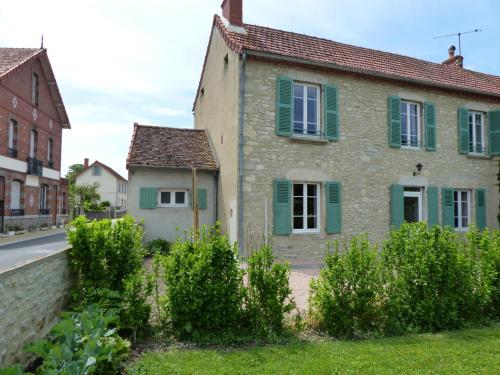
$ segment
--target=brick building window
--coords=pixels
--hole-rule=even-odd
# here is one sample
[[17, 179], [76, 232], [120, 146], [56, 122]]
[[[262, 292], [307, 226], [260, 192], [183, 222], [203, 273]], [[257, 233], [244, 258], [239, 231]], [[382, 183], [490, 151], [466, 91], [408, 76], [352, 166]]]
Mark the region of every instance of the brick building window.
[[49, 186], [45, 184], [42, 184], [40, 188], [40, 214], [43, 215], [47, 215], [50, 213], [49, 204]]
[[39, 77], [37, 73], [33, 73], [32, 76], [32, 104], [37, 107], [38, 107], [39, 103]]
[[37, 153], [38, 133], [36, 130], [32, 129], [30, 133], [30, 150], [29, 157], [32, 158], [36, 158]]
[[52, 168], [54, 167], [53, 154], [53, 140], [54, 139], [50, 138], [48, 140], [47, 153], [48, 168]]
[[11, 118], [9, 122], [8, 141], [8, 156], [13, 157], [17, 157], [17, 148], [18, 128], [18, 124], [16, 120], [12, 119]]
[[21, 200], [22, 192], [22, 182], [17, 180], [12, 180], [11, 185], [10, 205], [11, 213], [12, 216], [20, 216], [24, 215], [24, 211], [22, 208]]

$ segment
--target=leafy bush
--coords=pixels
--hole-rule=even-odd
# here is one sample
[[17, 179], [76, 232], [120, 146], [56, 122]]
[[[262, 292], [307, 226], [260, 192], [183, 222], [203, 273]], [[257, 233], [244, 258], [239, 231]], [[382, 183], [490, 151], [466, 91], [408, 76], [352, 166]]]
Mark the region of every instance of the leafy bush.
[[311, 314], [321, 328], [333, 336], [348, 337], [370, 333], [378, 329], [381, 321], [380, 298], [381, 283], [378, 254], [376, 248], [370, 246], [366, 236], [351, 239], [351, 243], [341, 250], [338, 242], [334, 243], [333, 251], [329, 248], [325, 257], [325, 268], [321, 270], [319, 278], [311, 280], [310, 286], [311, 290], [310, 305]]
[[146, 301], [152, 290], [152, 284], [148, 277], [144, 274], [143, 265], [144, 252], [142, 246], [143, 231], [141, 226], [136, 224], [132, 216], [126, 216], [117, 221], [105, 220], [88, 222], [83, 216], [74, 220], [69, 231], [69, 238], [72, 248], [70, 255], [71, 263], [78, 276], [77, 284], [73, 294], [76, 302], [83, 306], [88, 304], [97, 303], [103, 307], [115, 309], [120, 319], [119, 325], [121, 329], [131, 329], [135, 339], [137, 329], [148, 323], [150, 308]]
[[165, 308], [168, 315], [175, 335], [182, 339], [198, 339], [222, 337], [236, 332], [241, 325], [242, 286], [242, 273], [236, 255], [236, 248], [231, 245], [227, 237], [221, 233], [220, 228], [216, 227], [202, 230], [197, 240], [178, 241], [172, 246], [171, 253], [164, 262], [166, 291], [165, 300]]
[[274, 258], [271, 247], [264, 246], [255, 252], [248, 258], [248, 271], [247, 269], [248, 281], [246, 291], [245, 305], [248, 321], [254, 332], [266, 335], [270, 333], [280, 333], [283, 329], [284, 316], [293, 310], [295, 305], [291, 296], [292, 291], [289, 285], [290, 268], [288, 264], [284, 263], [274, 263]]
[[[63, 313], [62, 320], [51, 329], [48, 339], [39, 340], [27, 346], [25, 351], [34, 353], [43, 359], [41, 366], [37, 369], [37, 373], [46, 374], [84, 375], [89, 374], [103, 375], [120, 373], [123, 361], [129, 357], [130, 343], [120, 337], [112, 326], [116, 324], [117, 318], [112, 313], [104, 311], [94, 305], [81, 312]], [[19, 364], [8, 369], [0, 370], [0, 373], [7, 375], [19, 375], [26, 374]]]
[[154, 255], [155, 253], [159, 253], [164, 255], [168, 255], [170, 251], [171, 244], [170, 242], [166, 240], [161, 238], [158, 238], [148, 242], [145, 246], [146, 253], [149, 255]]

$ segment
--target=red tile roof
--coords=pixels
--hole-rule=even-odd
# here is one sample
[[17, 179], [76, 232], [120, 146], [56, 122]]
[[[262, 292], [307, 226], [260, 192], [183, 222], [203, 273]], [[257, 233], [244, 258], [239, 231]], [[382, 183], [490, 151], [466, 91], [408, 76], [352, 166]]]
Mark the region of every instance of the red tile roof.
[[37, 56], [45, 50], [41, 49], [21, 48], [0, 48], [0, 78], [12, 71], [19, 66]]
[[134, 124], [134, 130], [127, 160], [127, 168], [134, 166], [166, 167], [173, 168], [194, 168], [206, 170], [218, 170], [214, 155], [210, 146], [206, 132], [204, 130], [163, 127]]
[[230, 48], [237, 53], [248, 52], [260, 53], [284, 59], [290, 59], [322, 65], [336, 69], [379, 76], [392, 79], [408, 81], [433, 86], [445, 87], [452, 90], [477, 93], [491, 96], [500, 97], [500, 77], [464, 69], [454, 65], [445, 65], [387, 52], [354, 46], [320, 38], [254, 25], [244, 24], [247, 34], [236, 33], [228, 30], [219, 16], [214, 15], [214, 25], [219, 31]]

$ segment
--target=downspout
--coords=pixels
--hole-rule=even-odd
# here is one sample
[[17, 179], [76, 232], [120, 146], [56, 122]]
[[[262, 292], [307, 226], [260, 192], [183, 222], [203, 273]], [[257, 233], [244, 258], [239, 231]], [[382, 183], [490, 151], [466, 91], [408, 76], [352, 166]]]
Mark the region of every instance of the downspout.
[[243, 223], [243, 188], [244, 176], [243, 172], [244, 162], [243, 158], [244, 156], [243, 150], [244, 144], [244, 131], [243, 127], [244, 121], [244, 110], [245, 76], [246, 52], [243, 52], [241, 56], [239, 87], [239, 119], [238, 164], [239, 179], [238, 188], [238, 247], [241, 258], [243, 256], [243, 236], [244, 232]]

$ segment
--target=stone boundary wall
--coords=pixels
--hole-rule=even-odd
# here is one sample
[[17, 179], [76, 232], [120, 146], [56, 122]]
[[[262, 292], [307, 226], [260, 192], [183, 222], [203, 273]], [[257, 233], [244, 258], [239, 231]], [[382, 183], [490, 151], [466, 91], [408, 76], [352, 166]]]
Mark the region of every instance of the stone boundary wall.
[[15, 266], [0, 273], [0, 368], [15, 363], [26, 364], [32, 358], [29, 354], [23, 353], [23, 347], [34, 340], [44, 337], [59, 318], [59, 314], [66, 306], [70, 296], [70, 292], [73, 281], [69, 263], [69, 246], [55, 253]]

